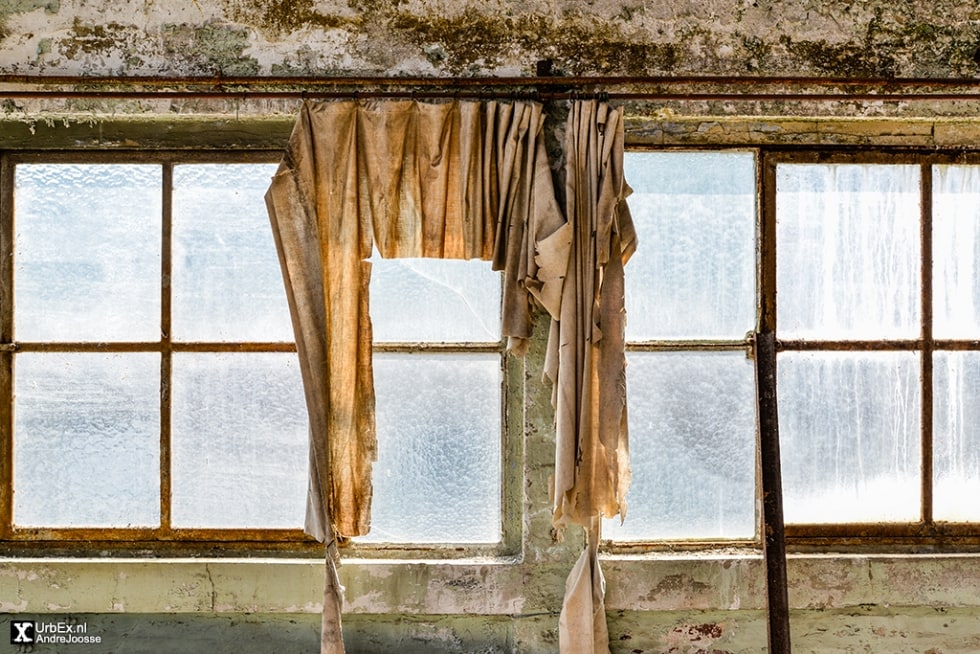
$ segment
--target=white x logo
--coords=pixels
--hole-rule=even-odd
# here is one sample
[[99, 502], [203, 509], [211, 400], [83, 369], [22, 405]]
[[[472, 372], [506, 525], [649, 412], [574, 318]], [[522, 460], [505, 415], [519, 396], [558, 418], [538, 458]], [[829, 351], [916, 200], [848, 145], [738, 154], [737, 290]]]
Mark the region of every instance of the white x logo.
[[12, 642], [15, 643], [32, 643], [33, 641], [32, 637], [28, 634], [28, 630], [33, 627], [33, 622], [13, 622], [12, 624], [17, 631], [17, 633]]

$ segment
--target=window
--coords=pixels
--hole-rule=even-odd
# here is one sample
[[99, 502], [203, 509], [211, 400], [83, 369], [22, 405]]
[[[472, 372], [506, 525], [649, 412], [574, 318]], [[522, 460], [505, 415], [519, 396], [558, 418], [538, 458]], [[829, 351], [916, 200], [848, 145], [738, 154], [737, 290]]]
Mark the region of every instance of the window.
[[633, 475], [625, 524], [607, 520], [604, 536], [619, 541], [752, 539], [756, 532], [754, 368], [747, 354], [756, 319], [756, 158], [753, 152], [633, 152], [626, 154], [626, 177], [634, 192], [628, 199], [641, 246], [627, 266], [626, 291], [630, 441]]
[[[627, 268], [628, 374], [633, 481], [626, 524], [606, 523], [605, 537], [625, 547], [758, 541], [759, 524], [752, 331], [770, 315], [777, 333], [780, 428], [787, 535], [800, 540], [871, 538], [930, 544], [947, 537], [980, 538], [980, 511], [971, 500], [980, 488], [980, 410], [973, 407], [980, 381], [980, 162], [939, 152], [804, 151], [754, 149], [630, 151], [625, 168], [641, 247]], [[0, 271], [0, 451], [0, 535], [7, 546], [99, 543], [117, 547], [229, 547], [318, 552], [302, 530], [307, 479], [305, 407], [282, 281], [262, 198], [279, 153], [160, 153], [149, 154], [3, 155], [0, 201], [7, 257]], [[521, 531], [522, 364], [505, 355], [499, 332], [500, 278], [484, 262], [376, 259], [372, 284], [379, 453], [371, 535], [355, 539], [354, 550], [472, 551], [516, 551]]]
[[8, 540], [43, 541], [300, 541], [306, 489], [306, 423], [302, 392], [285, 295], [263, 201], [264, 191], [276, 167], [270, 156], [121, 158], [90, 156], [8, 159], [4, 200], [13, 255], [4, 275], [4, 380], [6, 470], [4, 534]]
[[[979, 514], [972, 500], [980, 483], [975, 396], [970, 392], [977, 374], [977, 282], [978, 165], [940, 156], [797, 157], [774, 157], [767, 168], [775, 179], [777, 326], [782, 351], [779, 358], [780, 411], [787, 521], [807, 525], [802, 534], [857, 534], [868, 531], [899, 536], [921, 534], [965, 535], [975, 533]], [[841, 522], [874, 527], [841, 527]]]
[[356, 540], [365, 543], [448, 543], [497, 544], [502, 539], [503, 385], [503, 346], [500, 334], [501, 278], [486, 262], [431, 259], [383, 259], [375, 256], [370, 291], [375, 350], [373, 358], [379, 455], [373, 471], [374, 494], [371, 533]]
[[[307, 488], [307, 432], [306, 411], [287, 302], [264, 200], [279, 154], [160, 154], [128, 158], [119, 155], [15, 156], [6, 162], [5, 238], [14, 253], [3, 273], [3, 452], [0, 533], [9, 544], [115, 543], [112, 547], [207, 545], [319, 551], [302, 532]], [[358, 541], [369, 545], [463, 543], [497, 547], [503, 542], [504, 354], [499, 330], [500, 279], [485, 263], [426, 260], [378, 261], [372, 285], [379, 450], [372, 534]]]
[[754, 380], [749, 353], [756, 322], [772, 315], [777, 338], [780, 441], [787, 536], [799, 538], [888, 538], [911, 542], [978, 534], [980, 513], [972, 500], [980, 486], [979, 422], [973, 400], [980, 376], [980, 317], [976, 263], [980, 257], [980, 165], [939, 153], [802, 152], [758, 150], [630, 152], [627, 156], [627, 179], [635, 191], [630, 201], [642, 244], [627, 270], [630, 418], [634, 479], [626, 525], [606, 524], [605, 537], [620, 543], [660, 541], [722, 542], [757, 539]]

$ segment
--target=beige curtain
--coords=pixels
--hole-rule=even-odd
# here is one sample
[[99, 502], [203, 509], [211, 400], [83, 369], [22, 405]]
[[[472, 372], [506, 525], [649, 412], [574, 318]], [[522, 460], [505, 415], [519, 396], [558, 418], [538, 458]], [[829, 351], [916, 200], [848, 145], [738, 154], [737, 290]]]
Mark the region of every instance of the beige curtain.
[[624, 265], [636, 248], [636, 236], [626, 200], [630, 190], [623, 177], [623, 111], [591, 101], [573, 103], [567, 120], [565, 146], [566, 165], [565, 214], [573, 233], [558, 321], [552, 323], [545, 373], [555, 386], [553, 398], [556, 414], [556, 465], [554, 483], [554, 523], [560, 530], [572, 523], [586, 528], [587, 546], [566, 582], [566, 594], [558, 627], [562, 653], [609, 652], [603, 599], [604, 584], [597, 556], [601, 517], [625, 516], [625, 497], [630, 481], [626, 396]]
[[[590, 177], [569, 179], [569, 208], [595, 222], [576, 230], [557, 205], [542, 134], [543, 116], [538, 103], [458, 102], [434, 103], [340, 101], [304, 105], [280, 167], [266, 197], [288, 293], [310, 417], [310, 486], [306, 531], [328, 544], [322, 642], [322, 652], [343, 652], [340, 622], [342, 590], [337, 582], [334, 539], [366, 534], [370, 525], [371, 467], [376, 455], [368, 288], [372, 247], [386, 257], [478, 258], [488, 260], [504, 275], [503, 331], [513, 352], [523, 353], [530, 331], [533, 303], [544, 307], [554, 318], [548, 374], [555, 381], [559, 451], [558, 479], [563, 499], [556, 509], [556, 524], [592, 524], [581, 516], [619, 513], [628, 476], [626, 470], [625, 405], [612, 406], [616, 392], [599, 391], [608, 383], [623, 391], [623, 367], [609, 364], [622, 335], [599, 338], [599, 329], [613, 329], [616, 311], [622, 321], [622, 251], [623, 213], [601, 214], [622, 208], [609, 189], [593, 189], [593, 175], [603, 187], [618, 183], [603, 176], [617, 173], [621, 190], [622, 128], [618, 113], [594, 102], [577, 103], [571, 116], [585, 115], [586, 130], [613, 129], [607, 141], [590, 134], [570, 166], [587, 165]], [[584, 428], [574, 402], [596, 403], [585, 415], [586, 425], [613, 419], [618, 428]], [[599, 574], [595, 554], [597, 531], [586, 562]], [[589, 256], [601, 257], [601, 263], [584, 265], [593, 272], [577, 272]], [[587, 368], [567, 374], [565, 366]], [[569, 121], [570, 135], [581, 119]], [[589, 338], [587, 348], [575, 339]], [[598, 227], [598, 239], [587, 232]], [[612, 481], [615, 489], [599, 490]]]

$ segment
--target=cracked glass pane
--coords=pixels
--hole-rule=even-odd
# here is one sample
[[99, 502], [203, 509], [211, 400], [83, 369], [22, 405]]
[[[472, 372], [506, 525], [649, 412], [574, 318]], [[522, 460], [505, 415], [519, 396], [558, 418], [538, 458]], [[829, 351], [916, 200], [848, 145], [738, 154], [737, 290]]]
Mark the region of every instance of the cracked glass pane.
[[497, 543], [501, 536], [501, 399], [501, 362], [499, 354], [376, 353], [374, 363], [377, 410], [378, 459], [374, 467], [374, 494], [370, 535], [357, 539], [365, 542], [468, 543]]
[[15, 173], [15, 267], [14, 294], [16, 339], [24, 341], [156, 341], [160, 340], [161, 198], [161, 168], [157, 165], [108, 164], [18, 164]]
[[501, 273], [492, 271], [488, 262], [476, 261], [402, 258], [398, 259], [384, 259], [376, 255], [372, 259], [372, 275], [370, 293], [371, 312], [375, 342], [496, 342], [500, 340]]

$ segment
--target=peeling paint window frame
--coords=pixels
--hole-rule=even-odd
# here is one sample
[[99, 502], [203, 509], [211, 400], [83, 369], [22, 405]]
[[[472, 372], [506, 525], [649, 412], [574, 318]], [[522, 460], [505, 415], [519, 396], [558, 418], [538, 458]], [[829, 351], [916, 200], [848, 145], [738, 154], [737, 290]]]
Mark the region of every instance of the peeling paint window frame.
[[[79, 528], [13, 527], [13, 369], [16, 352], [24, 350], [13, 336], [13, 256], [0, 259], [0, 453], [0, 554], [14, 556], [49, 554], [185, 555], [226, 556], [242, 552], [251, 555], [321, 557], [323, 546], [299, 529], [215, 528], [175, 528], [170, 520], [170, 419], [165, 405], [161, 417], [161, 524], [153, 528]], [[512, 556], [519, 551], [521, 535], [521, 481], [518, 477], [522, 449], [520, 421], [522, 399], [513, 380], [523, 379], [523, 361], [506, 355], [504, 341], [494, 344], [425, 346], [440, 351], [496, 352], [500, 357], [502, 370], [501, 440], [501, 539], [495, 544], [348, 544], [344, 554], [365, 558], [449, 558], [477, 556]], [[282, 150], [258, 148], [236, 151], [196, 148], [192, 150], [88, 151], [0, 152], [0, 241], [4, 251], [13, 253], [13, 182], [16, 165], [37, 163], [112, 164], [150, 164], [162, 167], [163, 213], [168, 214], [173, 190], [173, 167], [180, 164], [243, 163], [278, 164]], [[195, 351], [295, 352], [294, 342], [223, 342], [208, 349], [208, 344], [194, 344]], [[166, 296], [170, 251], [169, 217], [164, 219], [164, 268], [161, 272], [162, 293]], [[82, 350], [125, 353], [141, 347], [130, 343], [97, 343]], [[160, 353], [167, 362], [175, 349], [167, 338], [142, 350]], [[161, 377], [161, 398], [171, 381]], [[46, 344], [31, 344], [32, 351], [50, 349]], [[384, 345], [382, 350], [403, 349], [398, 346]], [[169, 373], [170, 367], [164, 363], [162, 369]]]
[[[922, 172], [920, 229], [923, 236], [920, 291], [923, 320], [931, 320], [932, 294], [930, 264], [932, 255], [931, 236], [925, 236], [931, 229], [932, 195], [932, 166], [947, 164], [980, 165], [980, 153], [963, 149], [917, 149], [905, 147], [843, 147], [785, 146], [778, 143], [768, 146], [749, 148], [757, 154], [758, 250], [757, 272], [760, 328], [775, 328], [776, 302], [776, 167], [781, 163], [815, 162], [826, 163], [900, 164], [920, 166]], [[784, 530], [789, 546], [798, 551], [822, 551], [832, 548], [836, 551], [918, 551], [925, 546], [934, 551], [975, 551], [980, 545], [980, 522], [945, 522], [933, 519], [932, 500], [932, 361], [921, 365], [927, 371], [920, 375], [922, 400], [920, 428], [922, 440], [919, 519], [906, 522], [841, 523], [813, 524], [787, 523]], [[934, 339], [929, 326], [922, 336], [899, 344], [884, 339], [849, 342], [832, 340], [810, 343], [780, 339], [777, 331], [777, 352], [812, 350], [860, 352], [870, 350], [902, 349], [922, 353], [922, 361], [928, 361], [934, 351], [980, 351], [980, 341], [965, 339]], [[695, 540], [605, 541], [605, 549], [611, 553], [635, 553], [647, 551], [692, 551], [761, 546], [761, 494], [760, 471], [756, 463], [756, 537], [750, 540], [712, 541]], [[745, 144], [710, 145], [700, 139], [695, 143], [685, 143], [682, 136], [672, 145], [646, 146], [635, 136], [632, 145], [627, 134], [627, 149], [631, 151], [746, 151]], [[690, 345], [680, 341], [632, 345], [633, 349], [690, 349]], [[637, 254], [642, 257], [642, 245]]]
[[765, 313], [774, 323], [777, 309], [776, 266], [776, 169], [781, 164], [817, 163], [828, 164], [909, 165], [919, 168], [919, 218], [920, 260], [918, 267], [920, 333], [913, 338], [852, 340], [836, 338], [818, 339], [783, 339], [776, 324], [777, 340], [777, 366], [780, 353], [807, 352], [909, 352], [919, 355], [919, 393], [920, 397], [919, 436], [921, 442], [918, 519], [906, 522], [824, 523], [816, 524], [786, 523], [786, 535], [789, 542], [800, 547], [825, 547], [831, 543], [859, 546], [872, 543], [877, 547], [914, 547], [927, 545], [960, 550], [980, 546], [980, 522], [945, 522], [934, 518], [933, 421], [934, 389], [932, 369], [934, 352], [980, 352], [980, 342], [967, 339], [940, 339], [933, 336], [933, 264], [932, 224], [934, 208], [933, 195], [933, 169], [935, 165], [953, 164], [980, 165], [980, 153], [957, 151], [912, 151], [900, 148], [842, 148], [792, 151], [764, 150], [762, 166], [763, 212], [762, 260], [763, 300], [769, 306]]

